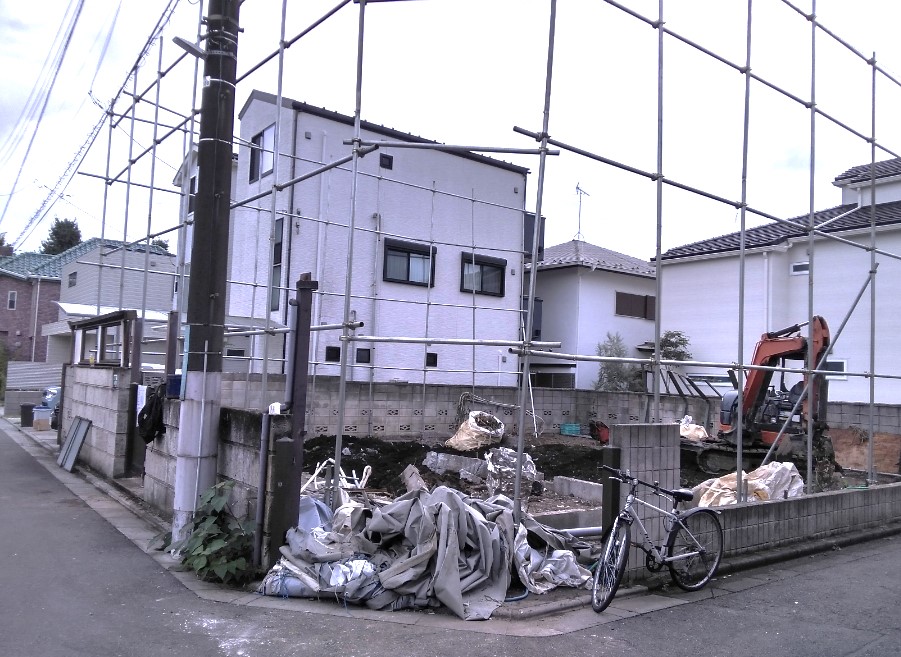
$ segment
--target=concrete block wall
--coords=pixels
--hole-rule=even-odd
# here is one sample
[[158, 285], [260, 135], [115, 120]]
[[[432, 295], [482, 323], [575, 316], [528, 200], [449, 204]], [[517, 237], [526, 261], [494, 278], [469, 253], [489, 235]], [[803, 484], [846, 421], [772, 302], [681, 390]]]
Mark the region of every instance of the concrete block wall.
[[78, 461], [84, 463], [104, 476], [112, 478], [124, 475], [126, 471], [126, 450], [128, 435], [127, 426], [130, 370], [121, 368], [93, 367], [70, 367], [67, 373], [61, 424], [61, 434], [65, 436], [76, 417], [86, 418], [92, 423], [78, 457]]
[[[866, 403], [836, 402], [829, 402], [827, 411], [828, 423], [831, 427], [841, 428], [858, 427], [868, 431], [870, 422], [870, 405]], [[901, 434], [901, 405], [875, 404], [873, 408], [873, 417], [874, 431], [892, 434]]]
[[267, 381], [267, 392], [263, 396], [262, 387], [262, 374], [232, 373], [223, 373], [220, 392], [220, 406], [225, 407], [260, 411], [274, 402], [284, 402], [286, 397], [286, 377], [282, 374], [268, 374]]
[[[672, 489], [680, 487], [680, 441], [678, 425], [673, 424], [628, 424], [611, 426], [609, 446], [621, 448], [621, 469], [629, 470], [632, 475], [646, 482], [659, 482], [661, 487]], [[661, 545], [666, 535], [663, 523], [663, 515], [636, 503], [633, 507], [655, 545]], [[626, 573], [626, 581], [633, 581], [645, 575], [645, 554], [633, 545], [644, 541], [638, 523], [633, 523], [632, 528], [632, 546]], [[636, 490], [636, 497], [670, 511], [670, 505], [666, 499], [656, 496], [649, 488], [641, 486]], [[629, 490], [626, 485], [620, 483], [620, 509], [624, 503]]]
[[731, 556], [787, 546], [816, 538], [826, 538], [854, 531], [876, 528], [901, 519], [901, 482], [863, 489], [849, 489], [819, 493], [809, 496], [757, 503], [748, 503], [719, 507], [725, 534], [725, 556]]

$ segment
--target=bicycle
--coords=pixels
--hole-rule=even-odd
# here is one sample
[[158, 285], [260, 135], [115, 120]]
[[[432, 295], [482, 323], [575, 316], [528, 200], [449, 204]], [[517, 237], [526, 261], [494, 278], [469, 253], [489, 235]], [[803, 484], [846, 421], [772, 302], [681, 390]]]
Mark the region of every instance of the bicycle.
[[[717, 512], [708, 508], [694, 508], [683, 512], [678, 509], [678, 503], [691, 501], [694, 493], [687, 489], [669, 490], [631, 476], [629, 472], [601, 465], [602, 469], [608, 471], [612, 478], [629, 485], [630, 489], [623, 507], [615, 519], [607, 535], [600, 559], [595, 566], [592, 584], [592, 608], [599, 614], [610, 604], [620, 584], [628, 562], [632, 523], [637, 523], [643, 537], [642, 543], [635, 545], [646, 554], [646, 568], [652, 572], [658, 572], [666, 565], [675, 584], [686, 591], [695, 591], [704, 587], [715, 574], [720, 563], [723, 549], [723, 530]], [[662, 513], [667, 536], [662, 546], [655, 546], [642, 521], [633, 509], [635, 503]], [[639, 484], [651, 488], [655, 495], [672, 501], [672, 512], [668, 511], [636, 497], [635, 492]]]

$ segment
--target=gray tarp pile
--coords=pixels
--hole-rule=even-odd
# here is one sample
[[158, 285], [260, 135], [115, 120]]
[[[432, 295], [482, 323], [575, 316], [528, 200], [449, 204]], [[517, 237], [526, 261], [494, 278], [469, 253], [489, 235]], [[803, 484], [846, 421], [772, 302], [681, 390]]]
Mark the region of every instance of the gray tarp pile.
[[503, 602], [511, 580], [511, 566], [516, 565], [521, 580], [532, 591], [543, 592], [558, 584], [581, 586], [588, 580], [588, 571], [575, 564], [574, 557], [560, 554], [565, 547], [586, 548], [590, 547], [531, 520], [523, 522], [514, 541], [513, 502], [502, 494], [486, 500], [471, 498], [451, 488], [439, 487], [432, 492], [416, 489], [377, 509], [352, 501], [338, 508], [334, 515], [320, 502], [304, 497], [299, 525], [287, 533], [288, 545], [281, 547], [282, 559], [267, 573], [258, 592], [272, 596], [329, 598], [389, 610], [445, 606], [465, 620], [485, 620]]

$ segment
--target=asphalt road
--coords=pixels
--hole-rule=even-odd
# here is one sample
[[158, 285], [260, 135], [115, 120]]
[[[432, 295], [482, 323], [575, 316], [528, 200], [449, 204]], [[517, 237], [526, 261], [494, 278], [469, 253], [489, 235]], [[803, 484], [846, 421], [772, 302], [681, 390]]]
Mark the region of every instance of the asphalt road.
[[198, 597], [66, 487], [0, 428], [0, 657], [113, 656], [149, 657], [166, 655], [274, 657], [304, 655], [352, 657], [442, 655], [542, 657], [551, 654], [606, 656], [662, 655], [669, 657], [886, 656], [901, 655], [901, 537], [883, 539], [719, 578], [711, 587], [692, 595], [671, 593], [685, 604], [618, 620], [586, 610], [564, 612], [599, 624], [551, 637], [506, 636], [488, 631], [494, 621], [449, 624], [449, 628], [404, 624], [405, 612], [392, 615], [394, 623], [348, 618], [337, 604], [329, 615], [217, 603]]

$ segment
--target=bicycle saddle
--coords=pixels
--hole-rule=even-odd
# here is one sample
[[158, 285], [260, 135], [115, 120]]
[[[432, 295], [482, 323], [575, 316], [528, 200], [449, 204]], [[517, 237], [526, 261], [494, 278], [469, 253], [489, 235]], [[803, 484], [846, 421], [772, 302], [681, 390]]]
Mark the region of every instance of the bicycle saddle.
[[674, 500], [677, 502], [688, 502], [692, 500], [694, 496], [693, 490], [683, 488], [681, 489], [676, 489], [672, 491]]

